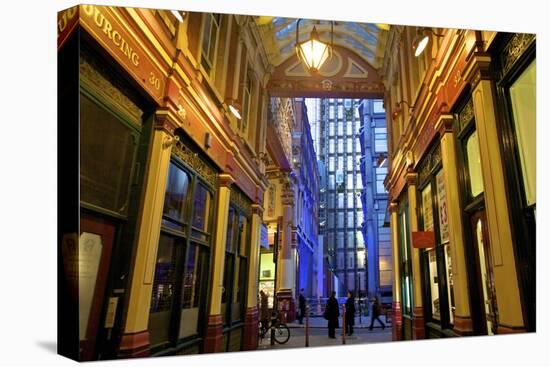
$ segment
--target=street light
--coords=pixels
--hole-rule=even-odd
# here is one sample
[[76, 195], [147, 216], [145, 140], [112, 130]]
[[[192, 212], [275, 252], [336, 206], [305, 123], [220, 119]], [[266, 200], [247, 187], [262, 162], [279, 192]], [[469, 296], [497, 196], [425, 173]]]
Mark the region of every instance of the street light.
[[298, 19], [296, 29], [296, 40], [295, 47], [298, 58], [303, 62], [311, 73], [317, 73], [326, 60], [332, 56], [333, 42], [333, 32], [334, 22], [331, 22], [331, 41], [330, 45], [320, 40], [315, 26], [314, 26], [309, 39], [301, 43], [299, 41], [299, 24], [302, 19]]

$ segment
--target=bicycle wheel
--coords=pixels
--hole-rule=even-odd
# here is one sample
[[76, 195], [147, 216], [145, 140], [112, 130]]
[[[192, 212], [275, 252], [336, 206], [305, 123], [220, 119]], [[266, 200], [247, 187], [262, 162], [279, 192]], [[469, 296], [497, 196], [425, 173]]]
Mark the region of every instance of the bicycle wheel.
[[288, 327], [284, 324], [280, 324], [275, 326], [274, 327], [274, 337], [275, 341], [279, 344], [284, 344], [289, 340], [290, 336], [290, 331]]

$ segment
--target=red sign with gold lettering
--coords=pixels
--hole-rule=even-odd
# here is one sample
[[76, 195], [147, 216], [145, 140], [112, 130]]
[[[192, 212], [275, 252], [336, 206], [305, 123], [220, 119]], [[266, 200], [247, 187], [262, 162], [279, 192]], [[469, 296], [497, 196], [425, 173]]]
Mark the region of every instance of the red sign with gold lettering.
[[162, 72], [149, 58], [145, 49], [141, 45], [138, 40], [128, 29], [128, 25], [123, 23], [122, 18], [116, 11], [106, 6], [80, 5], [80, 6], [68, 9], [58, 14], [58, 49], [68, 37], [79, 21], [81, 26], [97, 40], [123, 68], [156, 100], [160, 103], [164, 93], [165, 77]]
[[412, 234], [412, 242], [413, 248], [431, 248], [435, 246], [435, 236], [433, 231], [413, 231]]

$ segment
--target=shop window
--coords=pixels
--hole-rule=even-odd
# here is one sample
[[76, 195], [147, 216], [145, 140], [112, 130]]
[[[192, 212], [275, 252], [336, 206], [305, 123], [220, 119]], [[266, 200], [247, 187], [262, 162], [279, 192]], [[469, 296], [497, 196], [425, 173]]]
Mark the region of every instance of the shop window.
[[94, 205], [123, 215], [127, 215], [131, 176], [137, 141], [136, 133], [125, 123], [118, 119], [115, 115], [99, 105], [85, 94], [80, 93], [80, 201]]
[[536, 205], [536, 60], [534, 60], [522, 73], [516, 81], [510, 86], [510, 96], [513, 115], [514, 130], [515, 130], [519, 155], [521, 163], [521, 171], [524, 187], [527, 206]]
[[[158, 247], [149, 318], [149, 328], [152, 346], [161, 348], [164, 343], [174, 342], [178, 339], [190, 337], [200, 334], [199, 314], [204, 307], [207, 289], [209, 262], [209, 223], [211, 219], [212, 194], [191, 171], [186, 169], [179, 159], [175, 159], [170, 162], [166, 188], [161, 230]], [[177, 335], [171, 334], [175, 323], [176, 327]], [[192, 203], [189, 196], [194, 191]], [[192, 229], [185, 225], [191, 223]]]
[[243, 319], [244, 313], [245, 296], [247, 284], [247, 267], [248, 262], [246, 242], [249, 235], [249, 221], [242, 211], [236, 205], [232, 203], [229, 208], [226, 241], [223, 287], [221, 300], [222, 318], [224, 325], [229, 326]]
[[220, 14], [206, 13], [204, 15], [203, 35], [202, 40], [202, 47], [201, 64], [206, 72], [207, 72], [209, 75], [214, 66], [215, 55], [221, 18]]

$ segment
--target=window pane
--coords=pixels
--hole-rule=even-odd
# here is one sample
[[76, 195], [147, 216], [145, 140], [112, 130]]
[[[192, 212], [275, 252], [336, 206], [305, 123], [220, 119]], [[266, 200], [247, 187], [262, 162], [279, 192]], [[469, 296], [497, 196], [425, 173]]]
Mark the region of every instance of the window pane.
[[169, 173], [167, 181], [164, 205], [163, 210], [163, 215], [181, 223], [185, 222], [184, 213], [184, 209], [189, 187], [189, 176], [183, 170], [173, 163], [170, 163]]
[[429, 264], [430, 290], [431, 295], [432, 313], [432, 317], [435, 319], [440, 320], [440, 304], [439, 297], [438, 280], [437, 269], [436, 254], [434, 249], [428, 250]]
[[175, 241], [173, 238], [161, 233], [159, 241], [159, 246], [157, 252], [157, 257], [150, 309], [151, 313], [171, 310], [170, 309], [173, 299], [175, 275]]
[[188, 256], [184, 274], [182, 296], [182, 308], [191, 308], [193, 305], [195, 288], [194, 285], [196, 274], [196, 268], [198, 253], [196, 244], [191, 244], [188, 251]]
[[209, 220], [211, 198], [211, 194], [205, 187], [200, 184], [196, 185], [196, 191], [194, 197], [194, 210], [192, 223], [193, 227], [201, 230], [207, 232], [209, 231], [208, 224]]
[[228, 220], [226, 236], [226, 251], [228, 252], [232, 252], [233, 248], [232, 243], [233, 245], [234, 224], [235, 210], [230, 205], [228, 215]]
[[521, 164], [522, 174], [526, 200], [528, 205], [532, 205], [536, 203], [536, 59], [527, 68], [511, 87], [510, 90], [515, 130]]
[[95, 103], [83, 94], [80, 94], [80, 105], [81, 110], [80, 117], [80, 193], [82, 201], [88, 203], [123, 214], [127, 213], [127, 203], [135, 146], [130, 128], [127, 127], [112, 114]]
[[470, 192], [472, 197], [475, 197], [484, 191], [483, 181], [481, 167], [479, 149], [479, 144], [478, 140], [477, 131], [474, 131], [467, 140], [466, 145], [468, 165], [468, 169], [470, 178]]
[[445, 261], [447, 277], [447, 293], [449, 306], [450, 322], [451, 324], [454, 323], [454, 312], [455, 308], [454, 299], [454, 283], [452, 271], [452, 264], [449, 244], [444, 245]]

